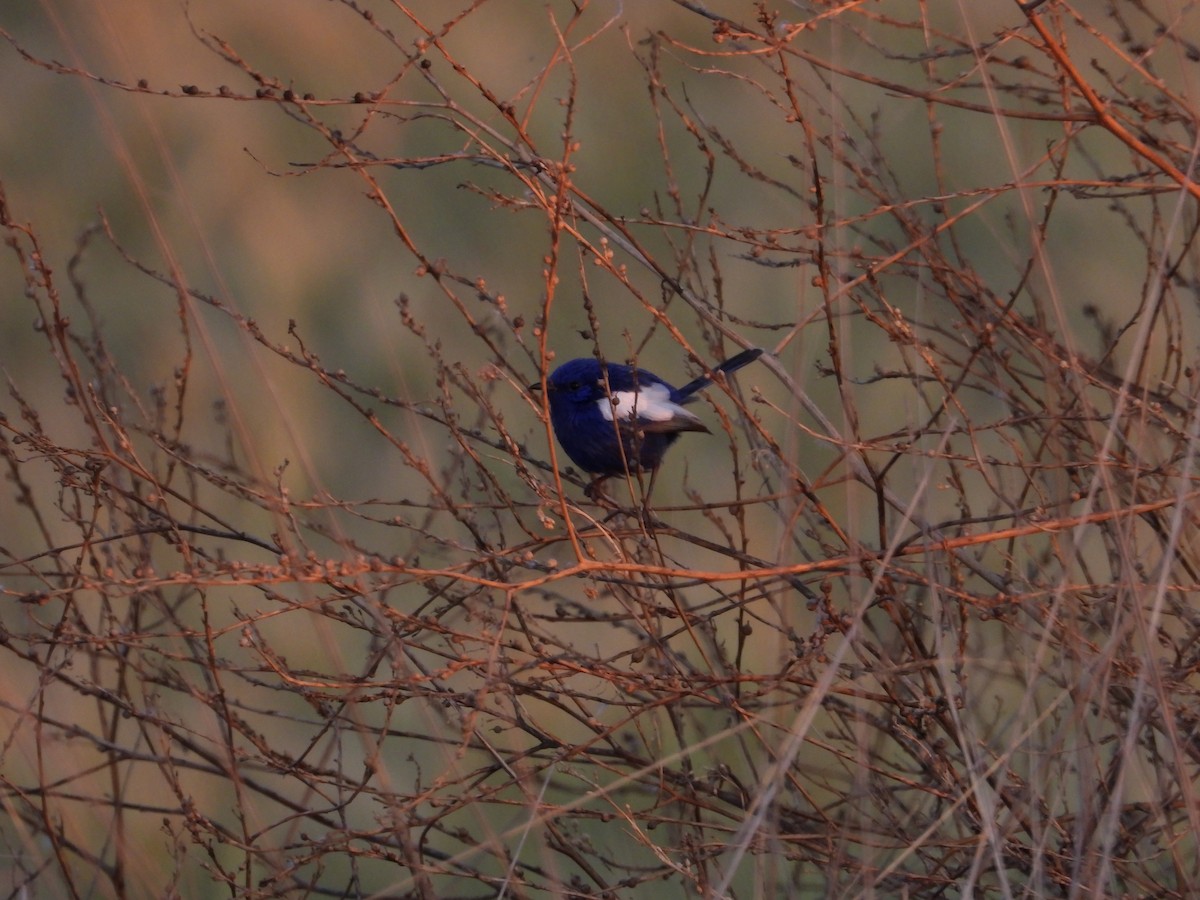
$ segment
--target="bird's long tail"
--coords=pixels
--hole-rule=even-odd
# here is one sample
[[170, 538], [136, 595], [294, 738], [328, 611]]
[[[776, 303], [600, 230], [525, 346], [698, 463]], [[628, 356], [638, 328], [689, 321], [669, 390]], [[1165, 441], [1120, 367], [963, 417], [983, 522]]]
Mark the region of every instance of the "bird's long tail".
[[[760, 357], [764, 351], [760, 348], [750, 348], [721, 363], [713, 368], [714, 373], [721, 373], [728, 375], [747, 365]], [[677, 402], [681, 403], [686, 402], [690, 397], [713, 383], [713, 378], [706, 375], [695, 379], [682, 387], [676, 393]]]

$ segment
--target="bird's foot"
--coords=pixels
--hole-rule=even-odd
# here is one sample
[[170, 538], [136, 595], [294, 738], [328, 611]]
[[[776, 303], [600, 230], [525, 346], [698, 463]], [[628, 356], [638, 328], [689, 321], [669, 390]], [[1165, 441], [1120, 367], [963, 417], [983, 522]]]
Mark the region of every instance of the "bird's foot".
[[584, 487], [584, 495], [589, 499], [595, 502], [600, 506], [612, 509], [619, 510], [619, 507], [614, 500], [607, 495], [603, 489], [603, 484], [611, 476], [603, 475], [594, 479]]
[[642, 530], [648, 532], [667, 527], [665, 523], [654, 515], [652, 508], [648, 504], [634, 507], [624, 507], [611, 504], [612, 508], [602, 521], [602, 524], [606, 524], [618, 517], [623, 516], [634, 519]]

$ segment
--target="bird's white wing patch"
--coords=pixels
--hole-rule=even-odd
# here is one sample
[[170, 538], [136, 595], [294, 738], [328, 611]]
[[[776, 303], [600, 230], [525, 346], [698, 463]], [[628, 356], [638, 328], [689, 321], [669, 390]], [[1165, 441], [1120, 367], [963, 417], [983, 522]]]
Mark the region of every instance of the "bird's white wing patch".
[[634, 391], [614, 391], [610, 397], [601, 398], [598, 402], [601, 413], [607, 421], [620, 420], [626, 421], [636, 416], [637, 420], [648, 422], [662, 423], [674, 420], [699, 421], [698, 417], [678, 404], [670, 401], [670, 388], [661, 384], [651, 384]]

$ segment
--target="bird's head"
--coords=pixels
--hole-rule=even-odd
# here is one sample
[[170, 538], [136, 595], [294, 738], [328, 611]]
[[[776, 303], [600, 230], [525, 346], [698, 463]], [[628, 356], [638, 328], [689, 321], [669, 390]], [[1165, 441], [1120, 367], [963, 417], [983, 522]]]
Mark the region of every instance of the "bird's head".
[[597, 360], [590, 358], [582, 358], [569, 361], [556, 369], [547, 380], [547, 388], [551, 405], [559, 404], [582, 405], [595, 403], [606, 396], [601, 365]]

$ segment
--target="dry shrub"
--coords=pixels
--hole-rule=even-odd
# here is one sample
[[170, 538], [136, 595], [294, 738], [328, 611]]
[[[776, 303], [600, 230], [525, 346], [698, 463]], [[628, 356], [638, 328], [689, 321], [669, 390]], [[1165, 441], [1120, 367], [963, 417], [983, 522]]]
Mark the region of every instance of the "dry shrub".
[[[25, 120], [65, 129], [40, 152], [66, 152], [91, 133], [118, 158], [112, 182], [59, 177], [63, 194], [102, 212], [68, 247], [48, 198], [6, 177], [4, 490], [0, 567], [5, 885], [12, 896], [658, 896], [1194, 896], [1198, 890], [1196, 470], [1197, 220], [1194, 6], [1162, 3], [793, 3], [784, 8], [731, 4], [396, 4], [342, 1], [310, 6], [164, 5], [154, 21], [55, 17], [5, 23], [7, 71], [76, 98], [101, 124], [47, 120], [54, 106], [24, 108]], [[616, 510], [586, 500], [528, 385], [571, 355], [636, 361], [679, 383], [750, 344], [770, 351], [698, 409], [716, 436], [687, 435], [670, 454], [645, 512], [644, 478], [608, 486]]]

